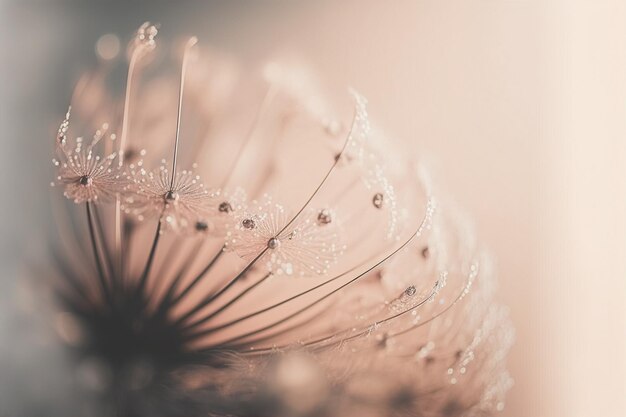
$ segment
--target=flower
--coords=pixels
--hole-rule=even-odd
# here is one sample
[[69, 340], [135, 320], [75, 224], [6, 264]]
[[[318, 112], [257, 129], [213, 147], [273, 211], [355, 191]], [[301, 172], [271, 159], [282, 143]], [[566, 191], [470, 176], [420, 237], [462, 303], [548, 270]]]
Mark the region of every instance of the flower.
[[340, 242], [337, 227], [333, 224], [331, 212], [327, 209], [315, 210], [308, 210], [300, 215], [290, 216], [283, 206], [272, 202], [270, 197], [265, 195], [265, 201], [260, 202], [252, 201], [246, 210], [240, 212], [233, 230], [227, 233], [227, 247], [232, 249], [244, 259], [250, 261], [262, 253], [259, 263], [265, 262], [268, 270], [279, 275], [309, 276], [326, 274], [344, 248]]
[[[104, 136], [108, 128], [108, 124], [104, 124], [94, 135], [91, 144], [84, 146], [82, 137], [76, 138], [74, 146], [70, 146], [66, 135], [69, 128], [70, 109], [67, 113], [59, 129], [56, 148], [59, 159], [53, 159], [53, 164], [58, 168], [57, 183], [64, 186], [64, 195], [78, 204], [86, 202], [106, 202], [114, 199], [116, 194], [125, 188], [125, 179], [123, 173], [113, 164], [117, 153], [112, 153], [105, 157], [94, 154], [94, 149], [98, 143]], [[112, 134], [112, 139], [116, 138]]]
[[179, 171], [172, 177], [165, 164], [154, 170], [148, 171], [142, 168], [132, 172], [133, 188], [134, 193], [123, 202], [126, 213], [135, 215], [140, 221], [157, 215], [166, 225], [172, 228], [180, 228], [195, 227], [196, 223], [205, 218], [209, 210], [209, 200], [215, 198], [200, 180], [200, 176], [189, 170]]
[[[118, 138], [118, 159], [91, 156], [105, 129], [98, 131], [91, 146], [68, 148], [69, 115], [60, 126], [56, 145], [63, 160], [60, 175], [68, 197], [86, 203], [93, 258], [74, 268], [60, 268], [58, 274], [69, 283], [60, 292], [61, 334], [67, 336], [67, 322], [82, 335], [69, 338], [79, 369], [88, 369], [90, 384], [75, 383], [82, 398], [98, 398], [104, 414], [147, 416], [423, 416], [483, 416], [502, 409], [511, 382], [504, 361], [513, 336], [506, 309], [493, 302], [494, 270], [462, 216], [445, 197], [435, 198], [430, 181], [416, 162], [397, 152], [371, 124], [364, 97], [352, 92], [351, 116], [322, 102], [315, 88], [298, 87], [301, 77], [289, 77], [285, 69], [271, 71], [271, 86], [242, 82], [247, 88], [238, 88], [218, 69], [219, 79], [228, 79], [228, 88], [217, 89], [215, 96], [186, 100], [186, 89], [197, 92], [196, 83], [206, 84], [211, 75], [186, 77], [189, 70], [202, 74], [192, 56], [197, 40], [193, 37], [184, 46], [180, 74], [149, 85], [152, 93], [167, 99], [173, 85], [179, 88], [168, 113], [143, 101], [137, 61], [155, 49], [156, 26], [142, 25], [131, 45], [124, 112], [110, 139]], [[153, 108], [160, 123], [157, 130], [145, 123]], [[79, 108], [92, 100], [76, 95], [74, 105]], [[91, 208], [94, 201], [116, 203], [98, 205], [101, 215]], [[137, 160], [129, 151], [147, 147]], [[331, 132], [327, 120], [341, 120]]]

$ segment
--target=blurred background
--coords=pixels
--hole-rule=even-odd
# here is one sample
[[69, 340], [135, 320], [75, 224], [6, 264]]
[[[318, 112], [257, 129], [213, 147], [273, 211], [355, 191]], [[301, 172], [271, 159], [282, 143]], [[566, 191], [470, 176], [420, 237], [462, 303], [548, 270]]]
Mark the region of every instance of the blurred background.
[[0, 153], [1, 185], [6, 192], [1, 208], [0, 323], [0, 398], [25, 388], [15, 365], [9, 366], [7, 353], [20, 323], [12, 319], [15, 291], [26, 260], [41, 256], [48, 220], [51, 133], [60, 122], [79, 74], [95, 62], [94, 45], [100, 36], [113, 31], [126, 40], [144, 20], [160, 22], [164, 37], [196, 34], [205, 43], [253, 64], [281, 54], [302, 56], [329, 85], [353, 85], [369, 98], [372, 117], [408, 149], [432, 161], [438, 179], [473, 216], [481, 238], [497, 258], [500, 281], [499, 299], [510, 306], [518, 337], [508, 361], [516, 385], [509, 394], [505, 416], [566, 417], [622, 417], [626, 415], [626, 24], [626, 3], [621, 1], [547, 0], [428, 0], [384, 2], [368, 1], [211, 1], [197, 2], [151, 1], [101, 2], [0, 0], [0, 121], [3, 149]]

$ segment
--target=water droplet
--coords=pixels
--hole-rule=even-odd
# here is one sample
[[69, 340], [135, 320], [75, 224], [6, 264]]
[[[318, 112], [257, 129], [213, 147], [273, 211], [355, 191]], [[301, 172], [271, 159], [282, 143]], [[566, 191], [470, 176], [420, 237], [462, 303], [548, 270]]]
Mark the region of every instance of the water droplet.
[[157, 26], [149, 24], [151, 22], [146, 22], [137, 30], [136, 43], [149, 46], [154, 46], [155, 41], [154, 40], [158, 32]]
[[246, 229], [250, 230], [255, 228], [256, 226], [256, 224], [254, 220], [252, 219], [244, 219], [242, 222], [242, 226]]
[[174, 191], [168, 191], [165, 195], [164, 197], [166, 201], [170, 202], [173, 201], [177, 201], [179, 198], [179, 194]]
[[233, 209], [232, 206], [229, 202], [223, 202], [219, 205], [218, 210], [218, 211], [224, 213], [228, 213], [232, 212]]
[[382, 208], [384, 200], [384, 197], [382, 193], [376, 193], [373, 198], [372, 201], [373, 205], [378, 209]]
[[267, 246], [271, 249], [277, 249], [280, 245], [281, 243], [279, 239], [275, 237], [270, 239], [269, 240]]
[[323, 225], [328, 224], [332, 222], [332, 215], [329, 209], [322, 209], [319, 213], [317, 219], [318, 224]]
[[80, 185], [85, 186], [90, 186], [93, 182], [92, 178], [88, 176], [85, 175], [80, 177], [79, 180]]
[[198, 221], [197, 223], [196, 221], [195, 229], [198, 231], [207, 231], [208, 229], [208, 225], [206, 222], [202, 221]]

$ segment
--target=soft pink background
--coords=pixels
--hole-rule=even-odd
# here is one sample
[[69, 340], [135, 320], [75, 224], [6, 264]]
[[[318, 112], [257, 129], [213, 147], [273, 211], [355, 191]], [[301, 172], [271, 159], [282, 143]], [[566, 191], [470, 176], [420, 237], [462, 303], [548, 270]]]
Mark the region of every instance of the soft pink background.
[[[482, 239], [499, 261], [500, 299], [509, 305], [519, 336], [508, 361], [516, 383], [508, 398], [505, 416], [562, 417], [624, 417], [626, 411], [626, 3], [618, 1], [435, 0], [431, 1], [255, 2], [111, 2], [0, 2], [2, 113], [2, 187], [6, 191], [2, 214], [11, 221], [2, 225], [3, 270], [11, 271], [11, 262], [27, 251], [8, 236], [31, 238], [40, 232], [47, 202], [49, 129], [63, 112], [73, 84], [99, 35], [113, 30], [125, 36], [146, 19], [162, 22], [164, 36], [196, 33], [202, 42], [222, 48], [251, 61], [286, 53], [303, 57], [331, 83], [354, 86], [370, 98], [372, 116], [413, 150], [433, 162], [439, 179], [473, 215]], [[27, 192], [13, 193], [15, 186]]]

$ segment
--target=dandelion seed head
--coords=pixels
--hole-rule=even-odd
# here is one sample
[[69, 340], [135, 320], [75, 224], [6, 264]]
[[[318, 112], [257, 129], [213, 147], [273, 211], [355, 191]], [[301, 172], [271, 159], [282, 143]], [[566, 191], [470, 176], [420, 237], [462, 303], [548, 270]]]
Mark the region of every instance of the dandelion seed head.
[[265, 262], [267, 269], [279, 275], [308, 276], [325, 274], [341, 254], [342, 248], [337, 230], [330, 225], [320, 225], [314, 210], [308, 210], [300, 217], [290, 224], [291, 216], [282, 205], [274, 203], [269, 196], [265, 196], [263, 201], [252, 201], [247, 209], [240, 214], [240, 219], [232, 231], [228, 232], [227, 246], [245, 260], [250, 260], [263, 251], [261, 262]]
[[76, 203], [93, 202], [109, 202], [119, 193], [123, 192], [126, 186], [126, 182], [123, 173], [114, 163], [116, 156], [115, 151], [104, 157], [96, 154], [98, 145], [105, 136], [109, 126], [105, 123], [94, 134], [92, 140], [88, 145], [84, 145], [82, 137], [76, 137], [72, 143], [68, 137], [70, 110], [61, 124], [57, 138], [56, 148], [57, 158], [53, 159], [53, 164], [57, 169], [57, 183], [63, 186], [65, 196]]
[[191, 170], [183, 170], [176, 173], [173, 180], [165, 163], [150, 172], [142, 168], [132, 172], [130, 177], [133, 181], [128, 187], [135, 195], [125, 200], [124, 208], [131, 214], [142, 220], [153, 218], [161, 218], [169, 229], [176, 230], [183, 230], [194, 226], [197, 221], [205, 221], [209, 215], [212, 192], [205, 187], [196, 173]]
[[[265, 84], [257, 87], [229, 62], [221, 66], [219, 59], [195, 59], [197, 38], [189, 38], [182, 57], [172, 53], [180, 70], [176, 77], [151, 78], [146, 54], [168, 48], [165, 41], [156, 49], [157, 25], [144, 23], [129, 44], [128, 80], [125, 101], [113, 96], [95, 74], [84, 78], [72, 100], [72, 110], [88, 133], [76, 136], [68, 111], [55, 137], [55, 183], [70, 200], [86, 205], [88, 254], [70, 268], [59, 268], [62, 310], [55, 321], [60, 340], [80, 352], [74, 376], [80, 388], [100, 397], [118, 414], [165, 416], [176, 410], [185, 415], [240, 416], [386, 415], [477, 416], [501, 410], [512, 381], [505, 368], [506, 354], [514, 338], [507, 310], [494, 302], [494, 269], [464, 218], [448, 199], [433, 195], [437, 190], [418, 166], [395, 148], [370, 120], [365, 97], [351, 90], [349, 109], [327, 102], [313, 78], [273, 62], [264, 68]], [[121, 119], [91, 120], [116, 113], [115, 103], [124, 102]]]

